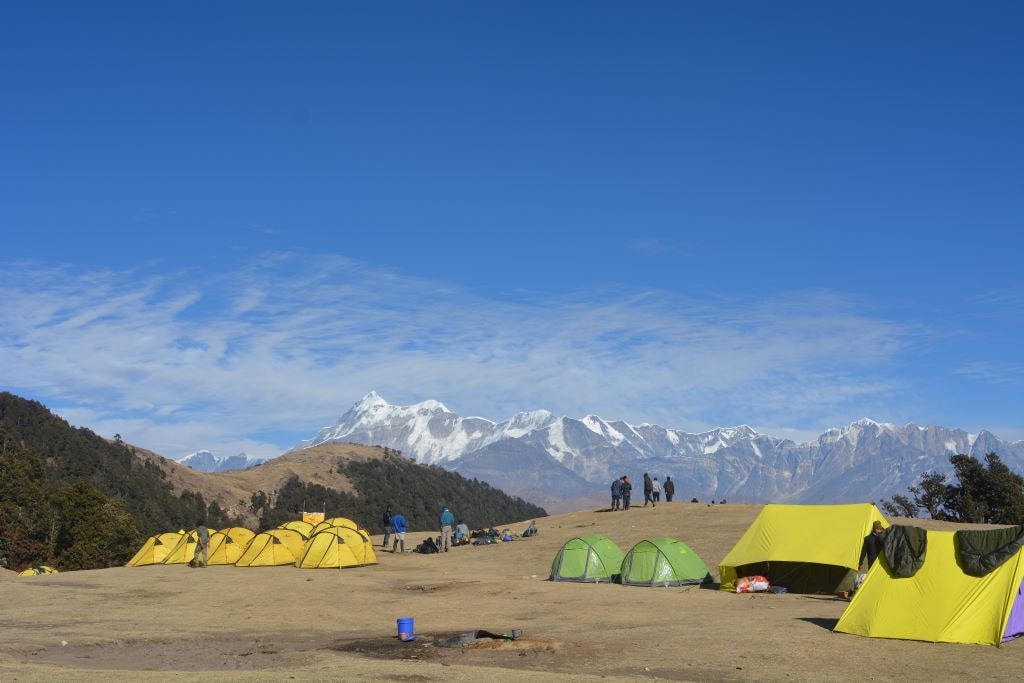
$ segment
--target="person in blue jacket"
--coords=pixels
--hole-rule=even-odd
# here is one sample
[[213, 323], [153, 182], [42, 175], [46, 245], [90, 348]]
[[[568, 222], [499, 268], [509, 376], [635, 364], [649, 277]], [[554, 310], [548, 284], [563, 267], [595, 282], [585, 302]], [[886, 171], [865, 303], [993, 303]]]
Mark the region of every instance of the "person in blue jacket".
[[441, 535], [441, 543], [439, 549], [440, 552], [448, 552], [451, 546], [451, 540], [453, 527], [455, 523], [455, 518], [453, 514], [447, 507], [443, 507], [439, 520]]
[[405, 517], [400, 513], [394, 513], [391, 518], [391, 525], [393, 532], [394, 539], [391, 553], [395, 552], [401, 544], [401, 552], [405, 553], [405, 539], [407, 528], [407, 523]]

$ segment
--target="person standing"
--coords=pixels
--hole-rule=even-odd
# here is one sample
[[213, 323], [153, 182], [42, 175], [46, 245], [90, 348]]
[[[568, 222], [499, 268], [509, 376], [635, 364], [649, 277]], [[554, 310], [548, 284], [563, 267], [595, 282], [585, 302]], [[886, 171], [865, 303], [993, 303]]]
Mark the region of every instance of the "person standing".
[[611, 483], [612, 511], [616, 511], [621, 508], [622, 486], [622, 482], [621, 478], [617, 478]]
[[661, 490], [661, 485], [659, 482], [657, 477], [654, 477], [652, 483], [652, 489], [653, 503], [660, 502]]
[[392, 508], [391, 504], [387, 504], [382, 515], [383, 539], [381, 546], [383, 549], [388, 547], [390, 537], [393, 531], [392, 522]]
[[439, 549], [442, 552], [448, 552], [451, 546], [451, 539], [453, 527], [455, 523], [455, 518], [453, 514], [447, 507], [443, 507], [439, 520], [441, 535], [441, 543]]
[[[858, 564], [858, 570], [863, 566], [865, 572], [857, 572], [852, 593], [859, 589], [871, 567], [883, 550], [884, 545], [883, 538], [884, 529], [881, 521], [874, 520], [871, 532], [864, 538]], [[844, 599], [849, 599], [851, 592], [845, 591], [839, 594]]]
[[632, 487], [632, 485], [629, 481], [628, 476], [624, 475], [622, 477], [621, 493], [622, 499], [622, 510], [629, 510]]
[[194, 559], [195, 566], [204, 568], [207, 567], [208, 557], [208, 548], [210, 536], [209, 530], [202, 522], [198, 522], [196, 529], [197, 544]]
[[405, 553], [405, 540], [407, 528], [407, 523], [405, 517], [400, 513], [396, 513], [391, 516], [391, 524], [394, 538], [391, 552], [394, 553], [401, 545], [401, 552]]
[[653, 499], [653, 483], [648, 473], [644, 473], [643, 477], [644, 507], [646, 507], [648, 503], [651, 503], [653, 508], [655, 505]]
[[665, 494], [666, 502], [671, 502], [675, 493], [675, 489], [674, 482], [672, 482], [671, 477], [667, 475], [664, 485], [664, 490]]

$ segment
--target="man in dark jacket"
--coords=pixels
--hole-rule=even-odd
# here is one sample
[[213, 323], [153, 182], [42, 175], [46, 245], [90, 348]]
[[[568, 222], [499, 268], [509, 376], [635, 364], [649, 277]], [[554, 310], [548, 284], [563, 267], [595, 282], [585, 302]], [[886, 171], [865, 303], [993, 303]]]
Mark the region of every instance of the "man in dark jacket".
[[644, 482], [644, 508], [650, 502], [653, 508], [655, 505], [653, 498], [653, 482], [648, 473], [644, 473], [643, 478]]
[[[884, 548], [883, 537], [884, 528], [880, 520], [874, 520], [871, 533], [866, 536], [863, 541], [861, 554], [858, 563], [858, 569], [864, 565], [864, 572], [857, 574], [853, 588], [853, 592], [859, 589], [871, 567]], [[843, 599], [849, 599], [851, 593], [845, 591], [840, 594]], [[866, 559], [866, 567], [864, 564]]]
[[674, 482], [672, 482], [671, 477], [667, 475], [664, 485], [664, 491], [666, 499], [666, 502], [671, 502], [673, 498], [675, 490]]
[[392, 508], [390, 504], [387, 504], [382, 516], [383, 535], [382, 548], [387, 548], [388, 546], [390, 537], [393, 532], [392, 521], [391, 523], [392, 515]]
[[621, 478], [617, 478], [611, 483], [612, 511], [616, 511], [620, 509], [621, 505], [622, 486], [622, 482]]
[[623, 474], [621, 487], [622, 505], [622, 510], [629, 510], [632, 487], [632, 485], [629, 481], [628, 476], [624, 475]]
[[864, 538], [863, 544], [858, 566], [862, 565], [866, 559], [867, 562], [865, 572], [869, 570], [883, 549], [883, 544], [882, 535], [884, 530], [881, 521], [874, 521], [871, 533]]

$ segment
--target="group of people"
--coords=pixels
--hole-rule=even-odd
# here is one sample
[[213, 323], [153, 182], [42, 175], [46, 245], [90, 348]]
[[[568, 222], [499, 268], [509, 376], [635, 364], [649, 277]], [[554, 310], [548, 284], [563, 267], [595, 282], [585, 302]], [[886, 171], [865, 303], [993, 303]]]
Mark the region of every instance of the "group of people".
[[[659, 482], [657, 477], [651, 477], [648, 472], [643, 474], [644, 508], [649, 504], [656, 508], [656, 503], [661, 501], [661, 494], [664, 490], [666, 502], [672, 502], [675, 490], [675, 486], [670, 476], [666, 477], [663, 487]], [[626, 474], [613, 480], [611, 485], [612, 511], [629, 510], [633, 486]]]
[[[437, 539], [429, 538], [423, 542], [433, 546], [429, 552], [448, 552], [453, 546], [469, 544], [471, 535], [468, 525], [460, 519], [456, 525], [456, 518], [449, 508], [444, 506], [438, 518], [438, 523], [440, 534]], [[389, 540], [393, 540], [391, 552], [405, 552], [405, 539], [408, 526], [406, 518], [400, 513], [393, 512], [391, 504], [387, 504], [383, 512], [381, 521], [384, 531], [381, 547], [387, 551]], [[531, 537], [537, 534], [536, 522], [532, 521], [523, 534], [523, 537]], [[494, 535], [503, 540], [498, 532], [494, 530]], [[507, 540], [512, 540], [511, 534]]]
[[[388, 504], [382, 514], [382, 524], [384, 531], [382, 543], [382, 548], [386, 550], [390, 539], [393, 535], [392, 553], [397, 552], [400, 547], [401, 552], [405, 553], [405, 541], [408, 524], [404, 515], [392, 511], [392, 506]], [[457, 526], [454, 514], [445, 505], [439, 516], [440, 535], [436, 544], [438, 552], [448, 552], [452, 546], [469, 536], [468, 526], [460, 521]]]

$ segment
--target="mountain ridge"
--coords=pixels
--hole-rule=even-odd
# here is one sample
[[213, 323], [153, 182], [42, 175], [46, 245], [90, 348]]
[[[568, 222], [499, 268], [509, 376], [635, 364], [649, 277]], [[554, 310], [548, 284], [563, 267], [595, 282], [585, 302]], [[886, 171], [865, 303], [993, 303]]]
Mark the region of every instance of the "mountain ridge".
[[266, 462], [267, 459], [250, 456], [243, 452], [232, 456], [218, 456], [207, 450], [200, 450], [176, 461], [198, 472], [221, 472], [245, 469]]
[[1006, 442], [985, 429], [974, 435], [962, 429], [908, 424], [902, 427], [865, 417], [842, 427], [829, 428], [815, 439], [800, 442], [761, 434], [747, 424], [692, 433], [648, 423], [633, 425], [621, 420], [607, 420], [593, 414], [578, 419], [557, 416], [546, 410], [524, 411], [500, 422], [478, 416], [462, 418], [435, 399], [406, 406], [393, 406], [372, 390], [332, 425], [320, 429], [312, 438], [298, 443], [292, 451], [323, 443], [351, 442], [394, 448], [421, 463], [439, 465], [482, 480], [530, 500], [550, 500], [603, 493], [613, 477], [647, 471], [657, 476], [672, 475], [680, 498], [719, 499], [753, 502], [851, 502], [883, 499], [902, 492], [926, 471], [950, 472], [949, 456], [958, 452], [979, 457], [996, 451], [1010, 467], [1019, 470], [1024, 466], [1024, 441]]

